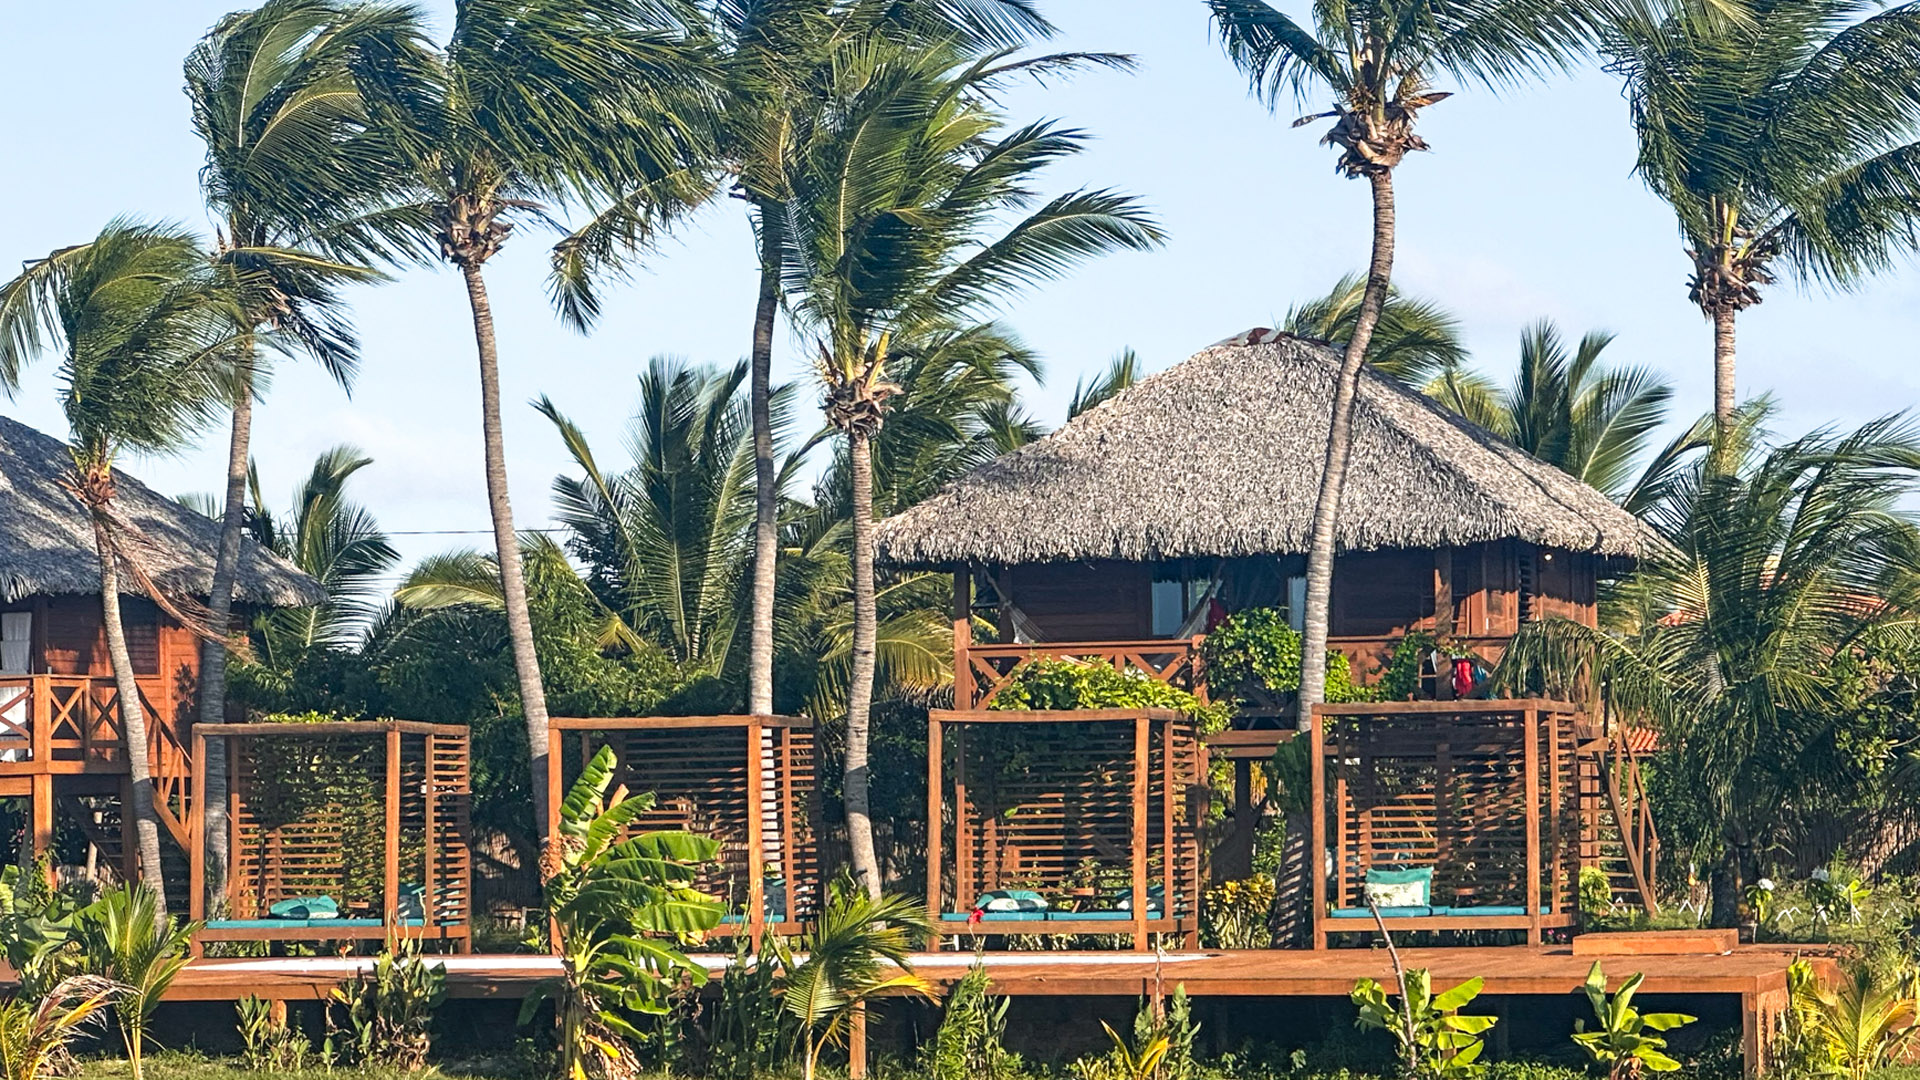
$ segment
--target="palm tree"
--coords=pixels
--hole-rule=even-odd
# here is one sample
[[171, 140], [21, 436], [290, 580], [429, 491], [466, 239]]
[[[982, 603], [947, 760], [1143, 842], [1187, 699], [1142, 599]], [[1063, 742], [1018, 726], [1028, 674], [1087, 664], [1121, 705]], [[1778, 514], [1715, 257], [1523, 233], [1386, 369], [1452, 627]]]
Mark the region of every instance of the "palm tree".
[[706, 73], [701, 50], [690, 37], [683, 5], [636, 0], [459, 0], [451, 36], [444, 49], [411, 48], [362, 75], [361, 89], [398, 143], [411, 175], [407, 194], [430, 247], [461, 272], [470, 306], [479, 366], [485, 470], [497, 566], [530, 751], [534, 820], [542, 836], [546, 829], [547, 711], [508, 488], [501, 420], [498, 348], [484, 270], [521, 220], [549, 221], [548, 206], [620, 204], [623, 213], [600, 217], [567, 239], [555, 255], [561, 271], [554, 296], [571, 322], [584, 324], [579, 266], [646, 243], [665, 219], [705, 198], [698, 119], [692, 108]]
[[806, 959], [796, 964], [791, 953], [783, 956], [782, 1000], [787, 1014], [801, 1024], [803, 1039], [802, 1079], [814, 1080], [821, 1053], [828, 1044], [844, 1040], [850, 1025], [865, 1022], [861, 1015], [867, 1004], [888, 996], [929, 996], [932, 985], [912, 970], [912, 950], [934, 931], [924, 907], [900, 896], [872, 897], [852, 882], [835, 882], [818, 924], [811, 926], [798, 944]]
[[1093, 380], [1078, 379], [1066, 414], [1070, 420], [1106, 401], [1135, 384], [1141, 376], [1139, 357], [1133, 348], [1127, 347], [1112, 359], [1106, 371]]
[[[115, 462], [123, 451], [162, 453], [176, 451], [212, 418], [233, 377], [228, 365], [240, 306], [231, 291], [221, 288], [196, 237], [176, 227], [115, 220], [91, 243], [53, 252], [0, 289], [0, 339], [22, 356], [38, 352], [43, 343], [58, 341], [64, 352], [59, 378], [73, 464], [71, 486], [89, 513], [98, 557], [103, 621], [125, 742], [141, 871], [157, 880], [160, 872], [159, 823], [150, 771], [147, 722], [121, 618], [122, 592], [144, 594], [189, 627], [211, 630], [154, 587], [142, 564], [139, 540], [115, 512]], [[123, 591], [119, 577], [123, 568], [134, 578]], [[157, 900], [158, 918], [166, 918], [164, 900]]]
[[1624, 78], [1639, 145], [1636, 170], [1652, 191], [1673, 207], [1693, 270], [1688, 297], [1714, 325], [1714, 414], [1721, 429], [1732, 423], [1735, 406], [1735, 323], [1781, 269], [1803, 280], [1848, 286], [1915, 247], [1920, 199], [1920, 104], [1910, 90], [1920, 73], [1920, 4], [1885, 6], [1846, 0], [1749, 0], [1747, 18], [1711, 18], [1696, 14], [1623, 20], [1603, 44], [1612, 69]]
[[1756, 409], [1738, 421], [1718, 453], [1693, 461], [1645, 518], [1665, 537], [1625, 585], [1642, 617], [1620, 637], [1559, 620], [1532, 624], [1515, 642], [1500, 679], [1558, 692], [1599, 690], [1621, 715], [1642, 715], [1660, 727], [1663, 747], [1655, 773], [1669, 830], [1711, 868], [1714, 925], [1732, 926], [1745, 882], [1756, 878], [1758, 859], [1791, 833], [1798, 809], [1816, 806], [1837, 785], [1862, 773], [1849, 737], [1848, 680], [1835, 671], [1877, 634], [1908, 618], [1907, 571], [1920, 556], [1920, 534], [1903, 504], [1920, 486], [1920, 437], [1902, 423], [1882, 420], [1844, 436], [1821, 431], [1766, 450], [1755, 436], [1763, 412]]
[[777, 318], [782, 298], [783, 250], [778, 205], [790, 196], [786, 171], [820, 125], [832, 58], [843, 41], [875, 29], [952, 42], [967, 49], [1012, 47], [1052, 33], [1053, 28], [1025, 0], [963, 0], [957, 3], [898, 3], [893, 0], [770, 0], [746, 4], [730, 1], [711, 4], [709, 29], [720, 50], [717, 115], [722, 167], [735, 179], [735, 193], [746, 202], [755, 227], [759, 277], [751, 339], [751, 409], [755, 458], [755, 524], [749, 635], [748, 710], [754, 713], [771, 712], [779, 500], [771, 409], [771, 362]]
[[1332, 402], [1327, 450], [1308, 553], [1299, 721], [1303, 730], [1311, 724], [1311, 708], [1324, 697], [1326, 644], [1337, 510], [1350, 454], [1352, 405], [1360, 371], [1389, 293], [1395, 238], [1394, 172], [1407, 153], [1429, 147], [1414, 131], [1419, 111], [1451, 95], [1431, 88], [1437, 74], [1489, 84], [1507, 83], [1568, 62], [1591, 32], [1594, 12], [1587, 1], [1519, 0], [1510, 3], [1460, 5], [1437, 0], [1331, 0], [1314, 4], [1311, 31], [1262, 0], [1206, 0], [1231, 60], [1249, 77], [1253, 91], [1274, 108], [1289, 93], [1299, 101], [1318, 91], [1335, 96], [1333, 109], [1301, 121], [1333, 117], [1336, 122], [1322, 140], [1342, 148], [1338, 168], [1349, 177], [1365, 177], [1372, 194], [1372, 248], [1360, 304], [1354, 316]]
[[[1468, 358], [1457, 318], [1436, 303], [1404, 295], [1390, 284], [1367, 347], [1365, 362], [1416, 388], [1461, 368]], [[1327, 295], [1290, 307], [1281, 327], [1294, 335], [1332, 342], [1351, 341], [1365, 298], [1366, 279], [1356, 274], [1343, 275]]]
[[1614, 336], [1603, 331], [1588, 331], [1569, 354], [1556, 326], [1543, 319], [1522, 331], [1518, 365], [1510, 386], [1500, 390], [1480, 376], [1449, 371], [1428, 382], [1426, 392], [1455, 411], [1509, 439], [1523, 449], [1597, 489], [1636, 514], [1651, 507], [1663, 493], [1663, 484], [1687, 453], [1702, 446], [1702, 432], [1689, 431], [1652, 457], [1637, 474], [1634, 469], [1646, 455], [1651, 437], [1665, 423], [1674, 388], [1651, 369], [1643, 366], [1609, 367], [1601, 361]]
[[[724, 370], [691, 367], [668, 358], [655, 357], [640, 377], [640, 400], [627, 442], [633, 457], [632, 467], [610, 475], [598, 462], [583, 432], [544, 397], [537, 408], [554, 424], [581, 474], [554, 480], [556, 517], [571, 533], [566, 549], [585, 567], [598, 595], [638, 633], [659, 643], [685, 671], [719, 674], [730, 654], [739, 614], [740, 591], [752, 562], [754, 491], [752, 476], [754, 453], [748, 402], [741, 390], [747, 376], [746, 363]], [[776, 434], [787, 426], [792, 392], [782, 387], [769, 404]]]
[[326, 587], [326, 602], [307, 608], [281, 608], [262, 615], [255, 624], [259, 661], [276, 670], [290, 670], [305, 654], [318, 647], [348, 652], [358, 646], [384, 607], [383, 583], [401, 558], [370, 511], [346, 497], [348, 479], [373, 462], [352, 446], [340, 445], [323, 452], [294, 493], [292, 510], [283, 520], [272, 512], [261, 493], [256, 470], [249, 471], [250, 506], [249, 528], [258, 543], [295, 564]]
[[832, 124], [788, 168], [789, 199], [777, 208], [787, 292], [799, 324], [812, 336], [829, 425], [845, 437], [851, 510], [853, 620], [844, 768], [844, 794], [854, 873], [872, 896], [881, 889], [868, 806], [868, 742], [877, 632], [873, 543], [874, 507], [872, 442], [899, 387], [889, 372], [894, 342], [911, 343], [967, 323], [994, 298], [1054, 276], [1086, 258], [1118, 248], [1148, 250], [1162, 239], [1156, 225], [1132, 198], [1109, 190], [1079, 190], [1051, 200], [996, 237], [993, 217], [1032, 203], [1030, 183], [1045, 163], [1078, 151], [1085, 136], [1043, 121], [1007, 132], [984, 98], [1004, 54], [972, 62], [945, 46], [915, 47], [873, 38], [850, 44], [837, 63], [827, 116]]
[[[353, 0], [268, 0], [261, 7], [225, 16], [198, 44], [183, 65], [195, 132], [207, 149], [199, 180], [206, 204], [219, 223], [215, 266], [247, 291], [245, 322], [317, 361], [344, 388], [357, 366], [357, 343], [339, 291], [380, 277], [361, 261], [388, 248], [405, 221], [381, 202], [392, 186], [390, 155], [380, 153], [352, 79], [355, 67], [376, 65], [406, 45], [413, 28], [402, 7]], [[260, 352], [250, 344], [236, 378], [219, 547], [209, 603], [213, 625], [228, 627], [245, 520], [253, 402], [263, 385]], [[223, 739], [208, 745], [206, 824], [211, 890], [221, 890], [228, 846]], [[199, 719], [205, 724], [225, 719], [227, 643], [209, 640], [202, 646]]]

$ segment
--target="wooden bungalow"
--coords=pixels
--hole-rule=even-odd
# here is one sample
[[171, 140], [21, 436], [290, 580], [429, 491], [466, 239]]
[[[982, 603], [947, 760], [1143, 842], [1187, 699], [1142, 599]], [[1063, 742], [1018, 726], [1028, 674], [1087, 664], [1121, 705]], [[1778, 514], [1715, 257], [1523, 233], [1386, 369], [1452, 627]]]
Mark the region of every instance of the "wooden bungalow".
[[[892, 566], [944, 570], [954, 575], [955, 708], [986, 710], [1022, 666], [1041, 656], [1089, 658], [1207, 693], [1197, 657], [1205, 633], [1234, 611], [1270, 607], [1300, 626], [1307, 549], [1340, 354], [1324, 344], [1262, 330], [1216, 345], [1089, 410], [1050, 435], [974, 471], [879, 527], [879, 557]], [[1417, 697], [1485, 697], [1484, 676], [1522, 624], [1554, 615], [1594, 624], [1597, 580], [1628, 565], [1649, 541], [1645, 527], [1606, 497], [1394, 380], [1368, 368], [1355, 402], [1353, 451], [1337, 529], [1330, 645], [1350, 658], [1356, 682], [1375, 682], [1406, 635], [1420, 631], [1443, 642], [1440, 661], [1428, 655]], [[1608, 817], [1599, 800], [1610, 741], [1584, 717], [1573, 719], [1589, 752], [1578, 779], [1582, 821]], [[1291, 727], [1289, 702], [1273, 699], [1240, 720], [1247, 726]], [[961, 803], [949, 792], [942, 814], [948, 831], [966, 828]], [[1234, 827], [1246, 851], [1253, 815], [1242, 805]], [[1352, 849], [1362, 880], [1379, 849]], [[930, 879], [955, 883], [955, 867], [930, 864]], [[1249, 743], [1232, 752], [1249, 765], [1260, 755]], [[1557, 917], [1569, 894], [1549, 889]], [[1598, 859], [1596, 840], [1581, 854]]]
[[[96, 857], [130, 875], [136, 847], [125, 834], [133, 817], [119, 812], [127, 797], [127, 766], [115, 685], [103, 638], [98, 564], [88, 515], [64, 482], [72, 463], [63, 443], [10, 419], [0, 416], [0, 797], [27, 800], [30, 842], [37, 853], [52, 846], [57, 812], [86, 832]], [[190, 728], [196, 707], [200, 641], [143, 595], [125, 594], [120, 609], [149, 725], [149, 755], [161, 818], [182, 852], [187, 848], [191, 769]], [[209, 591], [220, 525], [122, 473], [116, 473], [117, 504], [145, 574], [169, 595], [204, 598]], [[242, 610], [317, 603], [325, 598], [319, 583], [247, 539], [235, 593]]]

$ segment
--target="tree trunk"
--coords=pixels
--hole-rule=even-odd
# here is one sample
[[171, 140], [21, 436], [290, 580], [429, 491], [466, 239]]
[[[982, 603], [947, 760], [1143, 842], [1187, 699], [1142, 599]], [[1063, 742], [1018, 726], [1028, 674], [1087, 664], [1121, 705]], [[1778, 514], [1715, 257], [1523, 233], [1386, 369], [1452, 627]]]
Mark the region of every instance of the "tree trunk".
[[[222, 526], [209, 597], [210, 625], [225, 634], [232, 626], [231, 612], [245, 523], [254, 383], [252, 341], [247, 342], [247, 359], [237, 369], [238, 384], [234, 401]], [[212, 739], [206, 744], [206, 760], [192, 765], [204, 771], [206, 804], [203, 808], [207, 901], [212, 911], [224, 896], [230, 843], [228, 809], [226, 739]], [[228, 652], [223, 641], [202, 640], [198, 723], [213, 724], [224, 722]]]
[[545, 840], [548, 829], [548, 714], [532, 628], [519, 548], [509, 497], [502, 430], [497, 346], [492, 315], [480, 264], [468, 263], [461, 266], [471, 306], [479, 360], [486, 481], [506, 617], [528, 740], [535, 835]]
[[848, 433], [852, 507], [852, 590], [853, 616], [843, 791], [853, 874], [872, 898], [880, 897], [881, 885], [870, 815], [869, 778], [870, 707], [875, 676], [877, 621], [874, 569], [872, 483], [869, 436], [856, 429]]
[[1351, 451], [1352, 411], [1361, 369], [1390, 284], [1395, 238], [1395, 214], [1391, 172], [1383, 169], [1368, 173], [1373, 203], [1372, 253], [1363, 298], [1351, 339], [1347, 344], [1335, 388], [1323, 474], [1316, 503], [1308, 555], [1300, 685], [1298, 695], [1298, 726], [1303, 732], [1311, 728], [1313, 706], [1324, 699], [1331, 591], [1338, 510]]
[[121, 619], [115, 550], [105, 507], [93, 507], [91, 517], [100, 568], [102, 615], [111, 666], [114, 677], [130, 778], [131, 795], [141, 878], [153, 888], [158, 919], [163, 923], [167, 917], [164, 875], [159, 843], [159, 823], [150, 768], [148, 730]]
[[1735, 335], [1736, 312], [1731, 306], [1723, 305], [1713, 313], [1714, 337], [1714, 411], [1718, 432], [1723, 434], [1730, 429], [1736, 406], [1735, 368], [1736, 364]]
[[771, 423], [771, 355], [778, 308], [781, 252], [769, 215], [762, 213], [761, 277], [752, 338], [750, 395], [756, 480], [755, 542], [752, 584], [748, 679], [748, 711], [759, 716], [773, 713], [773, 647], [777, 544], [777, 482]]
[[1742, 887], [1738, 855], [1730, 844], [1721, 862], [1710, 871], [1709, 884], [1711, 904], [1709, 926], [1716, 928], [1732, 928], [1738, 926]]

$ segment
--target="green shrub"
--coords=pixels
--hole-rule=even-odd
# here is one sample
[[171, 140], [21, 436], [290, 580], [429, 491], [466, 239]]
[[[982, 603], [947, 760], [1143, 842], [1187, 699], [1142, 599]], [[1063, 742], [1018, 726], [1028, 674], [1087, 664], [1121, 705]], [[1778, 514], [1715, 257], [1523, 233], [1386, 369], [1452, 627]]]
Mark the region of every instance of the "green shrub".
[[[1207, 635], [1200, 648], [1210, 692], [1222, 700], [1246, 697], [1256, 688], [1279, 694], [1299, 689], [1302, 636], [1288, 626], [1285, 616], [1273, 608], [1252, 608], [1234, 614]], [[1354, 683], [1350, 663], [1344, 654], [1329, 649], [1324, 700], [1334, 703], [1374, 700], [1376, 693]]]
[[287, 1023], [283, 1006], [256, 996], [249, 996], [236, 1002], [239, 1034], [244, 1048], [242, 1059], [249, 1070], [273, 1074], [300, 1072], [317, 1062], [317, 1055], [306, 1035]]
[[995, 1080], [1020, 1073], [1020, 1058], [1006, 1050], [1003, 1044], [1009, 998], [994, 998], [989, 992], [991, 980], [983, 963], [978, 960], [946, 998], [942, 1019], [932, 1041], [922, 1049], [920, 1073], [929, 1080]]
[[363, 974], [333, 990], [328, 1001], [345, 1016], [344, 1041], [338, 1048], [348, 1064], [413, 1072], [425, 1067], [430, 1044], [429, 1028], [433, 1013], [446, 998], [445, 964], [428, 964], [419, 954], [417, 944], [390, 944], [376, 959], [371, 973]]
[[1273, 941], [1269, 923], [1276, 892], [1273, 878], [1262, 873], [1246, 879], [1227, 881], [1206, 890], [1202, 906], [1201, 944], [1208, 948], [1235, 949], [1259, 949], [1268, 947]]

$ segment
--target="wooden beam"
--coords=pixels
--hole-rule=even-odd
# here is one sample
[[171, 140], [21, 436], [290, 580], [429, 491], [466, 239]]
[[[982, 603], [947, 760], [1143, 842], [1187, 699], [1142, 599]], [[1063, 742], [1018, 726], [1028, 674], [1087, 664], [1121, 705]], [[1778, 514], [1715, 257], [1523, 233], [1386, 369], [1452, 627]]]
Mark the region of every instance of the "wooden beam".
[[963, 707], [971, 707], [976, 704], [969, 652], [971, 641], [971, 570], [963, 566], [954, 572], [952, 621], [955, 705]]
[[401, 786], [401, 731], [396, 727], [389, 727], [385, 735], [385, 811], [383, 924], [398, 925], [400, 877]]
[[[206, 829], [205, 825], [206, 769], [197, 766], [192, 772], [192, 804], [189, 809], [189, 864], [188, 903], [189, 921], [198, 923], [206, 920]], [[199, 766], [207, 761], [207, 739], [203, 732], [195, 731], [193, 737], [194, 762]]]
[[1326, 801], [1324, 719], [1317, 705], [1312, 712], [1310, 739], [1310, 841], [1307, 849], [1310, 857], [1311, 892], [1309, 899], [1309, 914], [1314, 950], [1327, 949], [1327, 938], [1324, 929], [1327, 879], [1326, 860]]
[[765, 855], [764, 832], [764, 763], [761, 742], [761, 729], [757, 723], [745, 726], [746, 738], [746, 815], [748, 862], [748, 898], [747, 925], [754, 950], [758, 951], [764, 937], [766, 920], [764, 870]]
[[1150, 782], [1150, 752], [1151, 722], [1144, 714], [1135, 718], [1134, 731], [1133, 803], [1131, 833], [1133, 946], [1136, 951], [1145, 951], [1148, 946], [1147, 846], [1149, 842], [1148, 821], [1148, 790]]
[[943, 913], [942, 895], [943, 847], [943, 725], [939, 719], [930, 717], [928, 721], [927, 743], [926, 862], [927, 909], [931, 917], [937, 920]]
[[1524, 767], [1526, 881], [1522, 896], [1529, 922], [1527, 943], [1531, 945], [1542, 942], [1540, 907], [1541, 841], [1540, 793], [1539, 712], [1529, 709], [1524, 715], [1523, 752], [1525, 756]]

